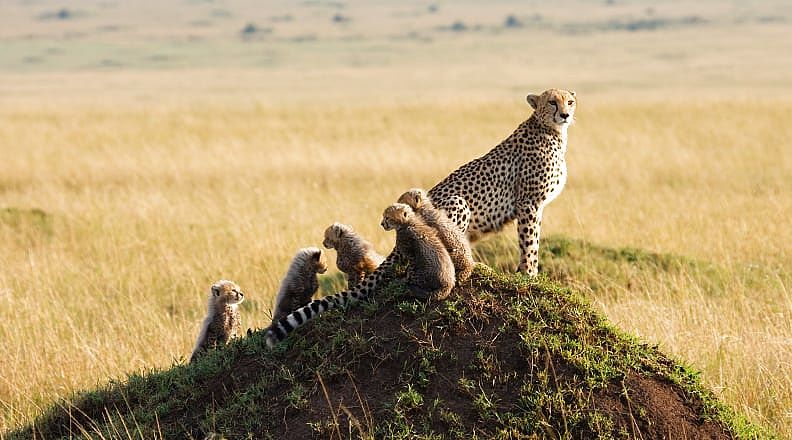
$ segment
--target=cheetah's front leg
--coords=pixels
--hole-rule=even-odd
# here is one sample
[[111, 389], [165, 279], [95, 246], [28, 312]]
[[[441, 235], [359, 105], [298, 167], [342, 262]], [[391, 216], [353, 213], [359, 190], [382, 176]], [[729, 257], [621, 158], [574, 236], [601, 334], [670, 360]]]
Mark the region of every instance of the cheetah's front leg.
[[521, 251], [520, 262], [517, 271], [521, 272], [534, 276], [538, 274], [539, 244], [541, 220], [542, 220], [542, 209], [537, 209], [533, 207], [526, 207], [522, 208], [518, 208], [518, 232], [520, 251]]

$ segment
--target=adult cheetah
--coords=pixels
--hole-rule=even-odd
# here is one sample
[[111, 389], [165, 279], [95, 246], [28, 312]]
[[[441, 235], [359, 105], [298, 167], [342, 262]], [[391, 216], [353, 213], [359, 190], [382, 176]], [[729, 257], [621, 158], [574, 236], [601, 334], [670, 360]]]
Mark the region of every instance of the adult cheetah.
[[[500, 231], [505, 225], [516, 219], [518, 223], [518, 234], [521, 253], [518, 271], [534, 275], [538, 273], [538, 255], [541, 220], [544, 207], [560, 194], [566, 181], [566, 166], [567, 128], [574, 120], [576, 97], [573, 91], [550, 89], [539, 95], [528, 95], [527, 100], [535, 112], [507, 138], [485, 155], [462, 166], [431, 189], [428, 193], [435, 206], [445, 211], [447, 216], [465, 233], [471, 242], [488, 233]], [[381, 265], [354, 288], [314, 301], [273, 324], [267, 332], [267, 343], [270, 347], [284, 339], [294, 330], [327, 310], [343, 306], [353, 301], [367, 300], [381, 282], [392, 277], [392, 267], [405, 258], [394, 249]]]
[[566, 169], [565, 156], [567, 145], [567, 128], [572, 123], [576, 104], [575, 92], [555, 89], [550, 89], [539, 95], [528, 95], [527, 101], [536, 111], [507, 138], [485, 155], [462, 166], [439, 183], [428, 192], [436, 207], [445, 211], [448, 217], [464, 231], [472, 243], [486, 233], [499, 231], [507, 224], [516, 219], [518, 223], [518, 232], [521, 255], [518, 270], [533, 275], [537, 274], [540, 229], [543, 209], [561, 193], [566, 181]]

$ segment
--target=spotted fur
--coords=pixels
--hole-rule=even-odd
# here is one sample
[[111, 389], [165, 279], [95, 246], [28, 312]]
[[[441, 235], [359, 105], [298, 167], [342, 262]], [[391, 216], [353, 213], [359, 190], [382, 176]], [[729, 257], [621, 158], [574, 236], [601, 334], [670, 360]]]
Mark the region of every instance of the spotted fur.
[[326, 272], [328, 266], [324, 252], [316, 247], [301, 248], [295, 255], [283, 280], [276, 298], [273, 316], [273, 322], [278, 321], [293, 311], [308, 304], [319, 287], [318, 274]]
[[384, 257], [377, 253], [372, 244], [364, 239], [350, 226], [336, 222], [325, 230], [323, 246], [329, 249], [336, 249], [337, 257], [336, 264], [339, 269], [347, 275], [348, 283], [348, 288], [353, 288], [365, 279], [366, 275], [372, 273], [384, 261]]
[[[497, 232], [516, 219], [518, 223], [518, 235], [521, 254], [518, 270], [530, 274], [537, 274], [540, 227], [544, 207], [560, 194], [566, 182], [566, 167], [565, 158], [568, 126], [573, 123], [577, 100], [574, 92], [551, 88], [540, 95], [528, 95], [527, 100], [535, 112], [507, 138], [483, 156], [463, 165], [431, 189], [428, 194], [435, 207], [444, 211], [472, 243], [487, 233]], [[394, 250], [366, 280], [355, 288], [314, 302], [281, 320], [268, 331], [267, 344], [271, 346], [284, 339], [292, 331], [326, 310], [347, 304], [351, 301], [368, 299], [380, 283], [389, 278], [392, 266], [402, 258]]]
[[189, 362], [195, 361], [202, 354], [208, 350], [227, 344], [233, 339], [239, 336], [242, 324], [238, 305], [244, 301], [244, 295], [233, 281], [221, 280], [212, 285], [209, 294], [207, 315], [204, 321]]
[[385, 209], [381, 224], [384, 230], [396, 230], [396, 240], [395, 249], [404, 259], [408, 266], [407, 288], [416, 296], [420, 298], [427, 298], [446, 299], [455, 284], [455, 272], [454, 265], [443, 242], [438, 236], [437, 230], [427, 224], [420, 215], [416, 214], [408, 204], [396, 203]]
[[298, 309], [271, 325], [266, 334], [266, 343], [270, 348], [287, 337], [293, 331], [328, 310], [339, 308], [358, 301], [367, 301], [372, 296], [376, 287], [393, 276], [393, 266], [402, 260], [402, 256], [394, 250], [375, 271], [370, 274], [353, 288], [346, 290], [334, 295], [315, 300], [305, 306]]
[[434, 206], [430, 198], [423, 189], [413, 188], [401, 195], [398, 201], [411, 207], [415, 213], [419, 215], [426, 224], [435, 230], [437, 235], [449, 253], [455, 269], [457, 282], [462, 282], [468, 279], [475, 264], [473, 260], [472, 251], [468, 240], [458, 226], [447, 217], [445, 213]]
[[573, 122], [576, 100], [575, 93], [551, 88], [540, 95], [528, 95], [527, 100], [536, 111], [506, 139], [485, 155], [460, 167], [428, 192], [436, 207], [444, 210], [449, 218], [473, 241], [488, 233], [500, 231], [504, 226], [517, 219], [519, 243], [521, 254], [518, 270], [533, 275], [537, 274], [540, 228], [544, 207], [560, 194], [566, 182], [566, 167], [565, 158], [568, 126]]

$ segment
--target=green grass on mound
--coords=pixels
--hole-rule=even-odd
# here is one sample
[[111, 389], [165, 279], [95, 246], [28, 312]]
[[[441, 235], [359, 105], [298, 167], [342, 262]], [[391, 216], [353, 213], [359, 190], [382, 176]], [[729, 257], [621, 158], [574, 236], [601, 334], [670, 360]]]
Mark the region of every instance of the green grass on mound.
[[[710, 294], [717, 295], [723, 292], [725, 284], [734, 281], [728, 278], [732, 274], [713, 264], [677, 255], [651, 252], [636, 248], [614, 248], [596, 245], [586, 241], [558, 235], [552, 235], [542, 239], [542, 246], [540, 250], [540, 272], [547, 275], [549, 279], [600, 298], [614, 296], [649, 277], [658, 276], [686, 277], [695, 279], [700, 287]], [[477, 244], [475, 251], [477, 261], [483, 261], [497, 270], [508, 272], [515, 271], [515, 262], [519, 260], [519, 249], [515, 238], [508, 234], [499, 234]]]
[[393, 282], [379, 293], [376, 302], [327, 313], [313, 323], [300, 329], [272, 352], [266, 349], [263, 330], [207, 355], [194, 365], [179, 365], [167, 371], [150, 371], [78, 396], [51, 409], [28, 427], [7, 438], [55, 438], [91, 436], [97, 438], [270, 438], [274, 439], [339, 438], [467, 439], [612, 438], [767, 438], [771, 435], [750, 424], [716, 400], [690, 368], [610, 326], [581, 296], [547, 279], [501, 274], [479, 265], [470, 281], [458, 286], [449, 301], [424, 303], [407, 298], [402, 282]]

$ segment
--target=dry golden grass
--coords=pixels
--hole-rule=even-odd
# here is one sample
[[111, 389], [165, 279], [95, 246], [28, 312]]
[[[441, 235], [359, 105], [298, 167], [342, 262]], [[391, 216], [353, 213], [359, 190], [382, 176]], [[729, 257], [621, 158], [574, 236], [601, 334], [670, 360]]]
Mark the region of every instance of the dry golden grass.
[[[51, 3], [8, 3], [0, 31], [0, 339], [0, 432], [24, 422], [57, 398], [137, 370], [164, 366], [188, 356], [204, 312], [207, 287], [221, 277], [235, 280], [249, 293], [242, 315], [249, 327], [266, 325], [272, 298], [296, 248], [320, 243], [323, 229], [336, 219], [352, 224], [385, 253], [394, 239], [378, 227], [381, 210], [408, 187], [433, 185], [457, 166], [489, 150], [530, 113], [521, 96], [552, 86], [576, 88], [581, 99], [577, 125], [570, 130], [569, 179], [565, 192], [546, 211], [543, 235], [561, 234], [609, 247], [630, 246], [692, 258], [717, 269], [668, 272], [605, 264], [594, 255], [584, 258], [566, 280], [589, 294], [613, 322], [702, 368], [707, 383], [738, 409], [792, 438], [792, 227], [792, 147], [790, 59], [790, 2], [766, 0], [748, 6], [717, 1], [633, 3], [568, 1], [557, 3], [445, 2], [433, 13], [423, 1], [380, 3], [353, 0], [260, 6], [258, 2], [79, 2], [66, 7], [73, 16], [66, 20], [45, 18], [60, 9]], [[481, 256], [495, 243], [498, 265], [517, 261], [513, 229], [479, 246]], [[627, 32], [612, 25], [657, 20], [665, 24], [652, 31]], [[239, 31], [249, 22], [272, 32], [246, 41]], [[501, 25], [512, 13], [527, 26], [508, 30]], [[463, 33], [446, 30], [456, 20], [468, 27]], [[332, 20], [337, 12], [352, 19], [340, 25]]]
[[[494, 146], [528, 115], [528, 105], [450, 99], [429, 104], [308, 105], [226, 104], [161, 105], [150, 109], [121, 103], [116, 109], [57, 104], [41, 108], [0, 107], [0, 210], [0, 334], [5, 348], [0, 363], [0, 431], [23, 422], [57, 398], [131, 371], [164, 366], [188, 356], [204, 312], [206, 289], [217, 278], [235, 279], [249, 295], [242, 314], [246, 326], [265, 326], [274, 293], [296, 248], [320, 243], [324, 227], [337, 219], [352, 224], [385, 253], [394, 238], [378, 227], [382, 208], [410, 186], [430, 187], [454, 168]], [[565, 193], [547, 209], [543, 234], [561, 233], [608, 246], [634, 246], [709, 261], [720, 267], [716, 281], [693, 272], [625, 274], [628, 284], [593, 265], [580, 286], [595, 280], [604, 288], [591, 294], [610, 320], [702, 368], [706, 380], [727, 402], [787, 436], [792, 434], [792, 296], [789, 291], [792, 196], [790, 101], [691, 100], [684, 96], [623, 104], [612, 98], [582, 96], [577, 124], [570, 130], [569, 181]]]

